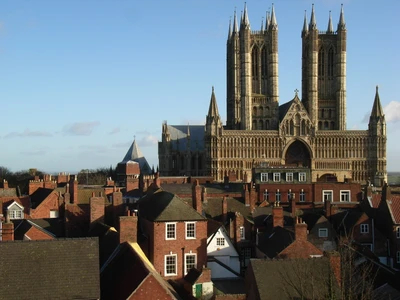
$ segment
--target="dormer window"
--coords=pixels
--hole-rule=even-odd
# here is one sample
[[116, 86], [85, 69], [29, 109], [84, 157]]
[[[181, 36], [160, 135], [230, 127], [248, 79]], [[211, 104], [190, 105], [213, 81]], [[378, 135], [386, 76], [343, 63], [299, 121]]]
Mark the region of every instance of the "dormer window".
[[23, 206], [22, 206], [15, 201], [9, 206], [8, 205], [7, 212], [8, 214], [10, 219], [23, 219], [24, 217], [24, 210]]

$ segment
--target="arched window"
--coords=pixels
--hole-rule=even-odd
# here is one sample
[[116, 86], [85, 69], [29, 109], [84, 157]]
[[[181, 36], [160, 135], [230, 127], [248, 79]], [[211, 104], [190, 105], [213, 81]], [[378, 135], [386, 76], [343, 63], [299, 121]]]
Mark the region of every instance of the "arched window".
[[257, 129], [261, 130], [265, 129], [263, 127], [263, 122], [261, 119], [259, 122], [259, 128]]
[[333, 130], [334, 130], [334, 128], [335, 124], [332, 120], [330, 124], [330, 129]]
[[332, 109], [329, 109], [328, 114], [330, 119], [331, 117], [332, 119]]
[[263, 47], [262, 51], [261, 52], [261, 73], [262, 79], [267, 79], [267, 54], [266, 47]]
[[253, 109], [253, 116], [257, 116], [257, 107], [254, 106]]
[[318, 76], [324, 76], [325, 70], [325, 65], [324, 60], [325, 62], [325, 55], [324, 50], [325, 49], [321, 48], [318, 55]]
[[329, 51], [328, 52], [328, 75], [329, 77], [333, 77], [334, 75], [334, 52], [333, 47], [330, 47]]
[[269, 130], [269, 120], [266, 120], [265, 123], [265, 129], [268, 130]]

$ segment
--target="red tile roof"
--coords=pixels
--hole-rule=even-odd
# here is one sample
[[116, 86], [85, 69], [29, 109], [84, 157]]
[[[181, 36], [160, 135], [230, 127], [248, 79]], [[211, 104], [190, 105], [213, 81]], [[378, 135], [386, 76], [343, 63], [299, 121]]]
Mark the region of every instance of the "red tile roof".
[[370, 201], [372, 208], [378, 208], [381, 202], [382, 198], [382, 194], [380, 193], [374, 193], [370, 199]]
[[393, 223], [398, 224], [400, 224], [400, 195], [392, 195], [391, 199], [387, 201], [388, 207], [392, 217]]

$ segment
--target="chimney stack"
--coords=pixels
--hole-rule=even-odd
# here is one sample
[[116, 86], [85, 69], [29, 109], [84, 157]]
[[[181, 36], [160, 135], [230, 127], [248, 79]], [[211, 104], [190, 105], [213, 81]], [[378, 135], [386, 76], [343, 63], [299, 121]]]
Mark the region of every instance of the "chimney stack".
[[2, 241], [13, 241], [14, 239], [14, 226], [13, 222], [10, 221], [9, 213], [7, 210], [6, 215], [6, 220], [2, 225]]
[[89, 201], [90, 203], [90, 226], [91, 226], [96, 222], [104, 222], [105, 207], [105, 203], [104, 196], [103, 198], [100, 192], [100, 195], [97, 197], [93, 194]]
[[135, 215], [130, 215], [130, 214], [127, 216], [120, 216], [119, 219], [119, 240], [121, 244], [125, 242], [137, 242], [137, 231], [138, 217]]
[[193, 207], [198, 213], [202, 214], [202, 202], [201, 198], [202, 194], [202, 188], [199, 184], [199, 181], [196, 179], [193, 184], [192, 187], [192, 203]]
[[304, 222], [303, 222], [301, 218], [297, 217], [296, 216], [295, 233], [295, 240], [300, 241], [307, 241], [307, 224]]
[[228, 206], [228, 205], [227, 201], [226, 196], [224, 196], [222, 202], [222, 222], [225, 224], [227, 220]]
[[273, 208], [272, 207], [273, 223], [273, 227], [275, 227], [279, 226], [283, 228], [284, 226], [284, 220], [283, 211], [283, 207], [280, 206], [279, 202], [275, 202]]

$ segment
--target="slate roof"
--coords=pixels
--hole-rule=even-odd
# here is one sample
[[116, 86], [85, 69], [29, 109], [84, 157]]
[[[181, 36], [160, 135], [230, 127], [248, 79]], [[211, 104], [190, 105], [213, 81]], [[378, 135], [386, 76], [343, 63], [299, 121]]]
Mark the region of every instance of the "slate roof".
[[386, 201], [394, 224], [400, 224], [400, 195], [392, 195], [391, 199]]
[[137, 243], [128, 243], [126, 242], [118, 246], [111, 258], [101, 270], [101, 299], [113, 299], [111, 300], [127, 299], [140, 285], [147, 277], [152, 276], [158, 284], [162, 287], [165, 292], [163, 299], [180, 299], [170, 284], [169, 284], [158, 274]]
[[99, 237], [99, 244], [100, 266], [104, 264], [119, 244], [119, 235], [115, 228], [105, 224], [101, 222], [95, 222], [88, 232], [88, 236], [95, 237]]
[[281, 252], [291, 244], [292, 244], [295, 238], [294, 236], [294, 232], [290, 230], [278, 226], [264, 232], [258, 233], [258, 243], [257, 248], [261, 251], [269, 258], [274, 258]]
[[[320, 258], [300, 259], [276, 260], [250, 259], [251, 268], [247, 271], [253, 271], [256, 287], [259, 293], [260, 299], [266, 300], [287, 299], [300, 299], [303, 293], [304, 299], [328, 299], [327, 295], [329, 287], [329, 277], [330, 267], [328, 258], [324, 257]], [[337, 289], [337, 284], [335, 284]]]
[[279, 106], [279, 121], [282, 121], [286, 114], [289, 109], [294, 101], [294, 99], [290, 101], [283, 104]]
[[2, 299], [100, 299], [100, 294], [98, 238], [85, 238], [83, 239], [65, 239], [38, 241], [20, 241], [4, 242], [0, 243], [0, 278], [1, 282], [0, 291], [0, 295]]
[[93, 193], [95, 193], [95, 196], [98, 197], [101, 192], [103, 196], [105, 200], [105, 202], [106, 206], [109, 202], [108, 199], [105, 195], [105, 192], [103, 187], [99, 187], [83, 188], [79, 188], [78, 186], [78, 203], [81, 204], [89, 204], [90, 202], [90, 198], [91, 198]]
[[[208, 198], [206, 203], [203, 201], [203, 210], [206, 216], [215, 220], [220, 221], [222, 220], [222, 206], [223, 194], [221, 197], [215, 198]], [[251, 218], [250, 206], [245, 206], [243, 199], [239, 198], [227, 197], [227, 202], [228, 216], [233, 216], [235, 212], [240, 212], [241, 215], [248, 219]]]
[[0, 188], [0, 197], [16, 197], [17, 195], [17, 193], [16, 188], [10, 188], [6, 189]]
[[347, 211], [343, 211], [331, 216], [331, 220], [334, 227], [339, 234], [343, 234], [346, 235], [350, 234], [353, 228], [358, 221], [365, 213], [361, 211], [355, 210], [345, 210]]
[[39, 230], [50, 236], [55, 238], [56, 236], [52, 233], [46, 230], [40, 226], [30, 220], [24, 219], [20, 219], [22, 220], [13, 220], [14, 226], [14, 239], [17, 240], [24, 240], [25, 235], [33, 226]]
[[142, 173], [143, 174], [148, 175], [146, 174], [151, 174], [152, 170], [146, 159], [143, 155], [138, 146], [136, 140], [134, 140], [127, 152], [122, 162], [126, 162], [133, 161], [139, 163], [139, 167]]
[[[255, 226], [260, 227], [266, 227], [271, 228], [273, 223], [272, 209], [273, 207], [271, 204], [270, 206], [260, 207], [256, 207], [253, 213], [254, 222]], [[290, 211], [289, 213], [288, 208], [284, 207], [283, 210], [284, 222], [284, 226], [293, 226], [294, 222]]]
[[200, 214], [190, 206], [180, 199], [178, 196], [168, 192], [159, 190], [152, 194], [146, 196], [139, 200], [138, 208], [139, 212], [139, 217], [142, 217], [150, 221], [156, 222], [177, 221], [186, 221], [205, 220], [207, 219]]
[[172, 150], [176, 150], [183, 151], [187, 149], [187, 144], [188, 140], [187, 137], [188, 127], [190, 132], [190, 150], [194, 151], [198, 150], [200, 151], [204, 150], [204, 139], [205, 125], [167, 125], [167, 129], [170, 135], [171, 141]]
[[43, 188], [38, 188], [34, 193], [30, 195], [31, 201], [31, 208], [36, 209], [53, 191], [53, 189]]

